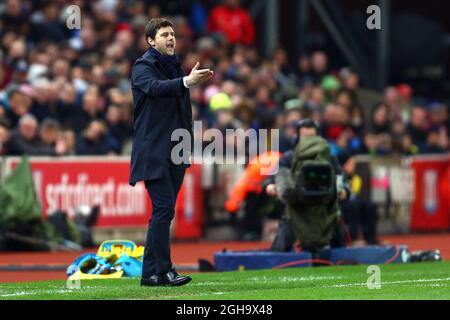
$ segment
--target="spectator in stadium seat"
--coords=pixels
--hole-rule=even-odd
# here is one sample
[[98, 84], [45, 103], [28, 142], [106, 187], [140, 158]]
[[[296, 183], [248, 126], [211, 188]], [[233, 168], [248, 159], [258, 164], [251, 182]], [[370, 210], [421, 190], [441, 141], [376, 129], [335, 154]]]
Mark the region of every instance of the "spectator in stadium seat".
[[450, 130], [450, 123], [448, 106], [442, 103], [436, 102], [431, 104], [427, 108], [429, 111], [431, 124], [434, 125], [447, 127], [447, 130]]
[[322, 81], [322, 78], [328, 74], [329, 68], [328, 55], [324, 52], [319, 50], [314, 52], [313, 52], [310, 59], [311, 59], [311, 66], [312, 76], [315, 83], [318, 84]]
[[321, 125], [321, 131], [326, 139], [330, 141], [336, 141], [341, 134], [349, 127], [350, 116], [348, 110], [334, 103], [329, 103], [326, 107], [323, 117]]
[[51, 76], [54, 78], [61, 78], [68, 81], [68, 77], [70, 73], [70, 65], [68, 60], [61, 58], [59, 58], [52, 62], [50, 69]]
[[4, 58], [3, 52], [0, 49], [0, 90], [4, 90], [9, 84], [12, 80], [13, 77], [18, 77], [18, 73], [20, 74], [20, 72], [15, 72], [16, 70], [11, 66], [7, 64]]
[[388, 111], [389, 115], [388, 116], [389, 120], [401, 119], [400, 111], [401, 107], [401, 101], [400, 96], [397, 90], [394, 86], [387, 86], [389, 87], [385, 88], [384, 95], [384, 101], [383, 99], [384, 104], [388, 107]]
[[428, 130], [429, 126], [428, 121], [428, 114], [426, 109], [422, 106], [413, 106], [411, 110], [411, 114], [410, 121], [407, 125], [406, 131], [410, 136], [414, 145], [416, 145], [419, 149], [419, 150], [423, 151], [427, 138]]
[[76, 145], [76, 135], [74, 131], [70, 129], [65, 129], [61, 131], [59, 135], [58, 140], [62, 140], [66, 146], [66, 151], [65, 155], [75, 155], [76, 153], [76, 149], [75, 151]]
[[440, 154], [445, 153], [449, 151], [449, 139], [445, 127], [441, 126], [433, 125], [428, 131], [425, 145], [422, 153], [429, 154]]
[[417, 146], [413, 144], [411, 137], [407, 134], [403, 134], [405, 135], [400, 136], [400, 149], [402, 154], [407, 156], [411, 155], [415, 155], [419, 154], [419, 150]]
[[68, 37], [68, 29], [66, 29], [63, 23], [59, 19], [60, 5], [57, 1], [53, 0], [49, 0], [44, 3], [41, 13], [42, 13], [42, 18], [38, 19], [33, 19], [34, 22], [31, 34], [33, 38], [38, 41], [45, 39], [55, 42], [66, 40]]
[[64, 144], [57, 144], [54, 146], [50, 146], [42, 145], [38, 135], [38, 123], [36, 118], [30, 114], [26, 114], [20, 118], [18, 125], [18, 129], [13, 130], [8, 145], [8, 155], [21, 155], [25, 154], [32, 155], [45, 155], [50, 156], [63, 155], [66, 150]]
[[323, 90], [325, 95], [325, 99], [327, 102], [331, 102], [331, 101], [335, 102], [337, 97], [337, 94], [341, 86], [339, 81], [335, 76], [331, 75], [327, 75], [323, 77], [320, 85]]
[[[139, 0], [128, 0], [121, 4], [123, 6], [118, 10], [114, 10], [118, 13], [119, 19], [119, 21], [128, 21], [137, 16], [142, 16], [146, 18], [145, 15], [145, 3]], [[120, 3], [116, 2], [119, 6], [120, 8]], [[115, 12], [112, 9], [111, 12]]]
[[245, 100], [241, 100], [243, 101], [238, 102], [232, 112], [233, 114], [234, 120], [235, 118], [236, 127], [241, 128], [245, 130], [256, 126], [254, 112], [252, 105]]
[[279, 125], [280, 131], [280, 143], [279, 147], [281, 152], [284, 152], [288, 150], [292, 149], [295, 144], [295, 139], [297, 138], [296, 125], [302, 118], [306, 118], [302, 112], [301, 108], [295, 107], [285, 111], [280, 120], [281, 124]]
[[276, 107], [274, 102], [272, 98], [271, 91], [267, 86], [261, 85], [257, 90], [255, 98], [256, 104], [255, 110], [257, 116], [261, 116], [267, 112], [267, 111], [275, 108]]
[[7, 96], [7, 106], [6, 117], [12, 128], [16, 127], [20, 118], [21, 117], [29, 112], [32, 104], [32, 99], [23, 92], [17, 88], [13, 88]]
[[349, 125], [351, 126], [352, 130], [356, 136], [360, 139], [362, 139], [364, 133], [365, 127], [365, 117], [364, 110], [359, 104], [357, 100], [357, 96], [355, 92], [346, 88], [342, 88], [337, 92], [336, 97], [336, 103], [341, 106], [348, 111], [350, 119], [349, 120]]
[[255, 34], [253, 22], [249, 14], [245, 9], [241, 8], [239, 0], [224, 0], [223, 4], [219, 5], [212, 10], [208, 18], [207, 30], [212, 33], [216, 32], [225, 34], [225, 35], [230, 44], [239, 44], [250, 45], [254, 43]]
[[106, 121], [107, 128], [111, 137], [116, 140], [118, 144], [123, 145], [124, 141], [131, 136], [132, 132], [132, 126], [124, 121], [123, 120], [123, 115], [124, 111], [122, 107], [118, 105], [110, 105], [107, 109], [105, 122]]
[[312, 80], [312, 75], [310, 58], [307, 54], [303, 54], [299, 56], [297, 60], [297, 64], [294, 68], [293, 72], [296, 78], [297, 84], [299, 87], [303, 87], [304, 83]]
[[347, 67], [340, 69], [339, 75], [343, 88], [344, 88], [355, 93], [356, 95], [356, 92], [359, 87], [359, 81], [360, 83], [359, 75], [352, 69]]
[[82, 99], [81, 104], [82, 102], [81, 110], [75, 109], [74, 114], [73, 112], [71, 123], [71, 127], [75, 132], [80, 133], [83, 129], [87, 128], [88, 124], [97, 119], [103, 119], [102, 107], [101, 105], [102, 101], [100, 98], [99, 87], [96, 85], [90, 85], [84, 93]]
[[398, 119], [398, 120], [393, 121], [391, 126], [392, 144], [393, 152], [399, 154], [406, 155], [410, 155], [417, 154], [419, 151], [417, 147], [413, 144], [410, 136], [406, 132], [406, 124], [402, 121]]
[[376, 134], [372, 132], [370, 132], [365, 135], [364, 140], [364, 147], [367, 153], [371, 155], [389, 155], [393, 150], [393, 143], [391, 135], [387, 133]]
[[350, 114], [350, 125], [357, 139], [362, 140], [365, 132], [366, 126], [365, 113], [363, 108], [359, 105], [356, 105], [351, 109]]
[[72, 128], [80, 111], [76, 108], [76, 93], [75, 88], [73, 84], [66, 81], [61, 87], [60, 91], [58, 92], [58, 96], [55, 104], [54, 113], [55, 117], [63, 128]]
[[352, 139], [352, 132], [350, 128], [346, 128], [348, 129], [343, 130], [337, 137], [335, 141], [331, 141], [329, 142], [330, 146], [331, 154], [335, 156], [339, 156], [341, 154], [345, 154], [350, 153], [352, 152], [350, 143]]
[[97, 120], [92, 120], [88, 125], [79, 135], [76, 142], [76, 155], [96, 155], [119, 154], [120, 152], [120, 147], [117, 142], [109, 136], [107, 130], [106, 126], [103, 121]]
[[[12, 77], [10, 80], [12, 85], [13, 84], [20, 85], [26, 84], [28, 83], [27, 79], [28, 65], [27, 61], [24, 59], [19, 59], [13, 66], [13, 68], [12, 73], [13, 71]], [[1, 82], [0, 84], [0, 90], [2, 87]]]
[[352, 91], [348, 89], [344, 88], [342, 88], [337, 92], [335, 102], [339, 105], [350, 111], [357, 105], [357, 99], [356, 94]]
[[24, 34], [27, 32], [29, 19], [27, 10], [27, 7], [22, 5], [24, 1], [20, 0], [6, 0], [4, 4], [4, 11], [0, 17], [0, 25], [2, 25], [2, 33], [9, 31], [20, 32], [18, 33]]
[[98, 42], [99, 42], [99, 36], [96, 31], [94, 26], [95, 20], [91, 18], [87, 17], [83, 19], [83, 25], [81, 29], [80, 35], [81, 45], [80, 44], [81, 50], [78, 52], [83, 56], [96, 54]]
[[41, 122], [39, 129], [39, 139], [42, 147], [47, 147], [54, 148], [58, 143], [58, 148], [66, 150], [67, 149], [63, 142], [58, 139], [60, 135], [60, 128], [59, 123], [55, 120], [50, 118], [46, 118]]
[[27, 50], [25, 39], [26, 38], [16, 37], [8, 44], [7, 49], [7, 53], [5, 61], [12, 67], [13, 67], [20, 61], [26, 59]]
[[373, 109], [372, 111], [372, 115], [370, 121], [371, 126], [370, 131], [371, 131], [376, 134], [381, 134], [388, 133], [390, 132], [391, 124], [389, 117], [389, 110], [386, 104], [382, 103], [378, 103]]
[[293, 69], [289, 63], [288, 55], [285, 49], [281, 47], [280, 47], [276, 49], [275, 48], [272, 59], [275, 66], [276, 66], [283, 76], [287, 77], [294, 72]]
[[47, 78], [42, 77], [37, 79], [32, 82], [32, 93], [29, 95], [33, 102], [30, 111], [38, 120], [40, 123], [44, 119], [52, 116], [51, 104], [52, 96], [57, 90], [52, 89], [53, 83]]
[[8, 124], [4, 121], [0, 121], [0, 155], [7, 155], [8, 153], [8, 147], [10, 136], [10, 130]]
[[314, 86], [310, 88], [308, 98], [307, 96], [306, 104], [310, 107], [322, 113], [326, 101], [325, 100], [325, 94], [323, 89], [319, 86]]
[[400, 84], [396, 86], [396, 87], [399, 97], [399, 103], [400, 117], [403, 122], [408, 122], [410, 119], [410, 111], [412, 104], [412, 99], [413, 91], [411, 87], [409, 85], [405, 84]]

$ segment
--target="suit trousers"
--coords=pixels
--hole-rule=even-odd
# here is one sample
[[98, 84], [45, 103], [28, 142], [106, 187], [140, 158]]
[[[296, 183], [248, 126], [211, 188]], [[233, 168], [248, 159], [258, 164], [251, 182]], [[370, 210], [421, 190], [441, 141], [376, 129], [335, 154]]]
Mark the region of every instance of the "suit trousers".
[[152, 202], [152, 216], [149, 222], [145, 246], [143, 261], [142, 277], [147, 278], [153, 275], [165, 273], [172, 269], [172, 265], [170, 251], [170, 226], [174, 217], [176, 200], [184, 178], [186, 168], [181, 166], [176, 166], [169, 161], [169, 164], [163, 178], [145, 181], [145, 185]]

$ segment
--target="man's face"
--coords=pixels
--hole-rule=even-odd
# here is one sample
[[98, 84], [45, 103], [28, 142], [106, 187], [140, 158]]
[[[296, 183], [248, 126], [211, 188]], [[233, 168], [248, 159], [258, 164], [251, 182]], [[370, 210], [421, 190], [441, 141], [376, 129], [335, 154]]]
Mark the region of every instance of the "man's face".
[[36, 135], [37, 131], [37, 125], [35, 122], [31, 121], [27, 121], [27, 122], [22, 123], [19, 128], [19, 130], [22, 136], [23, 137], [28, 141], [30, 141], [34, 139]]
[[5, 10], [7, 14], [11, 16], [15, 16], [15, 17], [20, 15], [21, 3], [19, 0], [10, 0], [6, 2], [6, 5]]
[[435, 145], [439, 145], [439, 134], [436, 132], [432, 132], [427, 135], [427, 142], [428, 144], [433, 146]]
[[95, 121], [93, 121], [88, 127], [86, 131], [86, 137], [90, 140], [94, 141], [98, 139], [103, 133], [104, 132], [104, 128], [101, 122]]
[[106, 116], [107, 121], [111, 124], [116, 124], [120, 122], [121, 120], [121, 109], [117, 107], [114, 106], [110, 106], [108, 109]]
[[416, 107], [417, 108], [413, 108], [411, 112], [411, 119], [410, 121], [413, 127], [422, 129], [426, 127], [427, 125], [427, 114], [426, 110], [422, 108]]
[[164, 55], [174, 55], [175, 53], [176, 42], [175, 35], [173, 28], [169, 26], [158, 29], [154, 39], [148, 38], [149, 43], [159, 52]]
[[40, 137], [42, 142], [47, 145], [52, 145], [57, 139], [58, 134], [57, 130], [56, 130], [52, 128], [42, 128], [40, 132]]
[[315, 128], [311, 127], [301, 127], [299, 131], [299, 135], [302, 139], [302, 137], [311, 136], [316, 136], [317, 132]]
[[14, 95], [10, 97], [10, 101], [9, 99], [11, 111], [15, 114], [19, 116], [21, 116], [27, 113], [31, 106], [32, 101], [31, 98], [22, 93], [14, 93]]
[[312, 54], [311, 61], [312, 67], [316, 73], [321, 73], [325, 72], [328, 66], [328, 57], [322, 52], [318, 51]]
[[358, 75], [354, 73], [350, 73], [346, 79], [345, 78], [344, 85], [345, 87], [352, 90], [356, 89], [359, 85], [359, 77]]

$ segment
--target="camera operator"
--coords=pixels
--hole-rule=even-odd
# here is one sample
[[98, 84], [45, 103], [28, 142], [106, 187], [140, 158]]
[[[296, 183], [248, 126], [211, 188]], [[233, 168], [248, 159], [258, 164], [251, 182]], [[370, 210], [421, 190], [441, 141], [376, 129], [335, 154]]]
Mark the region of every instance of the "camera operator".
[[[316, 227], [307, 228], [306, 232], [299, 232], [293, 224], [292, 219], [289, 219], [286, 211], [290, 206], [292, 211], [292, 207], [288, 204], [293, 196], [295, 199], [294, 184], [291, 170], [295, 155], [295, 146], [294, 149], [284, 153], [279, 163], [279, 172], [264, 181], [263, 188], [266, 193], [271, 196], [276, 196], [286, 205], [285, 211], [279, 225], [279, 229], [271, 247], [271, 251], [280, 251], [284, 252], [292, 250], [293, 245], [297, 239], [301, 241], [303, 249], [313, 250], [320, 249], [317, 245], [310, 245], [307, 243], [302, 243], [302, 238], [309, 238], [305, 233], [315, 238], [322, 236], [331, 247], [337, 247], [344, 246], [345, 242], [341, 224], [339, 210], [337, 206], [337, 202], [346, 201], [350, 195], [350, 188], [345, 178], [339, 163], [335, 157], [330, 157], [330, 165], [335, 176], [332, 180], [336, 182], [333, 198], [327, 208], [329, 214], [323, 217], [329, 220], [329, 231], [319, 231]], [[302, 140], [308, 137], [318, 137], [318, 129], [315, 123], [309, 119], [299, 120], [296, 126], [296, 130], [298, 135], [296, 146], [298, 146]], [[315, 204], [308, 205], [303, 203], [296, 207], [295, 216], [310, 214], [306, 211], [314, 210]], [[316, 224], [320, 224], [324, 220], [319, 220]], [[325, 233], [319, 235], [313, 233]]]

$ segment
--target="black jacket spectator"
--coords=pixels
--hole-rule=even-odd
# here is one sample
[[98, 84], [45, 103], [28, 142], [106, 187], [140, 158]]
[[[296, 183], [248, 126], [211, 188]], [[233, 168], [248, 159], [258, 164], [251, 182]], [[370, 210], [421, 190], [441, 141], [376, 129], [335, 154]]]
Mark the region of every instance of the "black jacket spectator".
[[11, 136], [7, 147], [9, 155], [21, 155], [26, 154], [31, 155], [52, 156], [56, 156], [55, 148], [48, 146], [43, 146], [37, 137], [32, 138], [31, 140], [27, 139], [21, 134], [19, 130], [14, 130], [11, 134]]
[[88, 126], [78, 137], [76, 143], [76, 153], [79, 155], [103, 155], [107, 154], [111, 152], [116, 153], [120, 153], [120, 147], [117, 142], [112, 139], [108, 134], [104, 123], [100, 121], [94, 120]]

